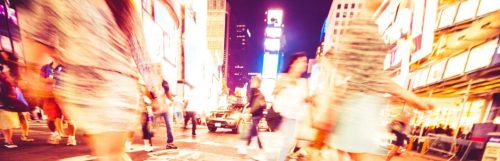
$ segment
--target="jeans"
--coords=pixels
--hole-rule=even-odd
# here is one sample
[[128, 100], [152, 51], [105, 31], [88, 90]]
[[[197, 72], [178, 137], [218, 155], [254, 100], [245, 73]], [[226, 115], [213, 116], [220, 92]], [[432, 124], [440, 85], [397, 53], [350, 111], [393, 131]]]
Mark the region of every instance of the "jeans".
[[260, 138], [259, 139], [258, 132], [258, 125], [260, 121], [262, 118], [262, 116], [255, 116], [257, 117], [252, 117], [252, 125], [251, 125], [249, 133], [247, 139], [247, 146], [251, 144], [252, 138], [255, 137], [257, 138], [257, 142], [260, 149], [263, 149]]
[[193, 111], [187, 111], [185, 112], [186, 114], [184, 118], [184, 127], [187, 127], [187, 124], [190, 119], [191, 119], [192, 123], [192, 135], [196, 135], [196, 113]]
[[143, 139], [148, 140], [152, 139], [153, 135], [154, 137], [153, 128], [153, 123], [154, 119], [150, 119], [151, 115], [150, 117], [148, 113], [142, 113], [142, 127]]
[[166, 127], [167, 139], [167, 144], [173, 143], [174, 139], [173, 138], [170, 122], [168, 118], [168, 113], [166, 112], [162, 112], [164, 113], [157, 114], [157, 117], [163, 117]]
[[297, 120], [295, 119], [283, 117], [283, 118], [282, 122], [280, 126], [280, 130], [284, 138], [283, 143], [279, 156], [278, 161], [285, 161], [290, 151], [295, 147], [297, 135]]

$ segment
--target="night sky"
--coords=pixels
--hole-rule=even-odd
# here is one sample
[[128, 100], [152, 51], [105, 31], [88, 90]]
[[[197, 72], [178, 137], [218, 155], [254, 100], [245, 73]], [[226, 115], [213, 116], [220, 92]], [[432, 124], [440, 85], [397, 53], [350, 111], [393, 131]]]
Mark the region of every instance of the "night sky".
[[288, 54], [289, 55], [299, 51], [306, 51], [312, 59], [315, 55], [316, 50], [320, 42], [320, 33], [324, 22], [328, 14], [332, 1], [333, 0], [228, 0], [231, 6], [231, 27], [235, 27], [235, 23], [245, 23], [249, 28], [252, 34], [249, 46], [250, 48], [250, 54], [246, 55], [237, 55], [243, 57], [249, 73], [250, 72], [261, 72], [262, 65], [263, 51], [264, 30], [266, 25], [265, 18], [266, 18], [265, 11], [271, 8], [280, 8], [284, 10], [284, 21], [285, 27], [284, 32], [287, 43], [284, 50], [285, 54], [285, 60]]

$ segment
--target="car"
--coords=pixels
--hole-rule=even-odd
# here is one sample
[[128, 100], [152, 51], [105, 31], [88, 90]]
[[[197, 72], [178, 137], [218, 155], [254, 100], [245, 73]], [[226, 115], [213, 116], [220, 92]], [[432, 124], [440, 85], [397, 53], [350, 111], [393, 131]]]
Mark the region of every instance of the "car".
[[210, 132], [216, 132], [216, 130], [220, 128], [231, 129], [233, 133], [239, 133], [240, 128], [243, 123], [248, 123], [249, 119], [251, 122], [251, 117], [250, 115], [243, 112], [245, 110], [245, 106], [240, 104], [233, 104], [226, 110], [224, 110], [214, 111], [210, 113], [206, 120], [207, 127]]

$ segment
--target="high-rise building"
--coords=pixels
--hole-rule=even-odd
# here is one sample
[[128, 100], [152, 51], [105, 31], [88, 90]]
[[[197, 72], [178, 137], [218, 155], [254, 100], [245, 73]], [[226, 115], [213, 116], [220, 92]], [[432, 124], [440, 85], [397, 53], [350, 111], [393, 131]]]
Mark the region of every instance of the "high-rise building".
[[246, 65], [246, 57], [249, 53], [249, 45], [250, 41], [249, 40], [251, 36], [251, 32], [250, 31], [245, 24], [241, 23], [237, 23], [231, 30], [230, 43], [230, 48], [228, 58], [228, 67], [229, 65], [228, 71], [229, 75], [228, 76], [228, 86], [230, 89], [234, 89], [237, 87], [243, 87], [248, 80], [247, 71], [245, 67]]
[[222, 67], [223, 78], [227, 78], [228, 70], [228, 56], [229, 58], [228, 51], [229, 25], [230, 7], [226, 0], [208, 0], [208, 14], [207, 27], [208, 31], [207, 36], [208, 44], [207, 42], [208, 48], [210, 53], [212, 53], [214, 57]]
[[348, 24], [351, 18], [358, 14], [359, 10], [362, 6], [362, 0], [334, 0], [331, 7], [325, 24], [326, 34], [325, 33], [323, 48], [327, 50], [332, 47], [335, 47], [339, 41], [341, 37], [340, 36], [345, 32], [345, 28]]

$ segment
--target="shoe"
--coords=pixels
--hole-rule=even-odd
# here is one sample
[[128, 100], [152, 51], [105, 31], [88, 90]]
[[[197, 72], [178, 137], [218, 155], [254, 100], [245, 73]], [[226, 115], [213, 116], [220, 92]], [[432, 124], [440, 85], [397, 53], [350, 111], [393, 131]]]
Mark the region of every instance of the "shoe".
[[10, 149], [15, 148], [19, 147], [18, 146], [12, 143], [6, 143], [4, 146]]
[[68, 146], [76, 146], [77, 144], [77, 142], [75, 136], [68, 136], [67, 143]]
[[238, 150], [238, 154], [243, 155], [247, 155], [248, 153], [247, 148], [245, 147], [240, 147]]
[[54, 133], [49, 137], [49, 138], [47, 142], [50, 144], [59, 144], [61, 139], [61, 138], [58, 134]]
[[132, 151], [133, 149], [132, 143], [130, 141], [126, 141], [125, 144], [125, 149], [128, 151]]
[[149, 152], [153, 152], [154, 149], [155, 148], [149, 145], [144, 145], [144, 151]]
[[31, 138], [30, 138], [27, 136], [21, 136], [20, 140], [26, 142], [31, 142], [35, 140]]
[[177, 149], [179, 148], [172, 143], [168, 143], [166, 146], [166, 149]]

